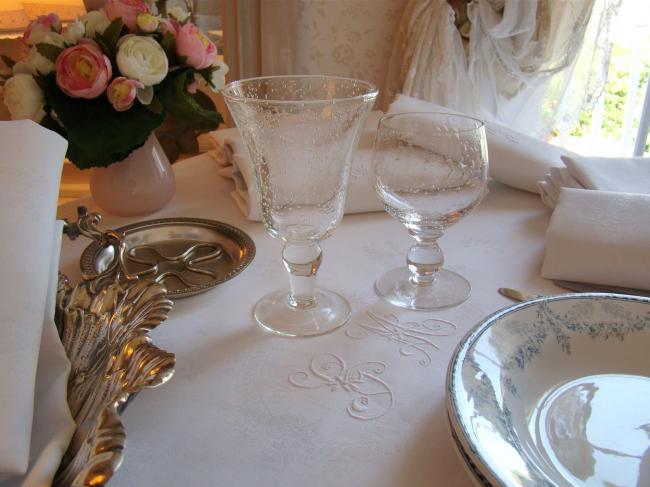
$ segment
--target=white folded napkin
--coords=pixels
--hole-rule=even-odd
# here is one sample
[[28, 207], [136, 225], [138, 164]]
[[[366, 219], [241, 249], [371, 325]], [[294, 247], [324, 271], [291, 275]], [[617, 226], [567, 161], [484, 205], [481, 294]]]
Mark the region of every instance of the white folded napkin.
[[542, 201], [551, 208], [555, 207], [562, 187], [579, 188], [617, 192], [631, 193], [650, 194], [650, 158], [643, 158], [639, 157], [629, 158], [579, 157], [581, 156], [562, 156], [565, 167], [561, 168], [552, 168], [542, 181], [538, 183], [541, 193]]
[[67, 401], [67, 387], [70, 364], [58, 334], [54, 320], [58, 279], [58, 267], [61, 245], [63, 222], [57, 220], [53, 240], [45, 319], [41, 339], [35, 385], [35, 394], [29, 465], [27, 473], [23, 475], [15, 475], [0, 483], [1, 487], [41, 487], [50, 485], [75, 430], [75, 424], [71, 416]]
[[[489, 161], [489, 173], [491, 177], [500, 182], [509, 186], [535, 193], [540, 193], [538, 183], [549, 171], [551, 167], [562, 167], [561, 156], [565, 155], [574, 156], [575, 154], [565, 149], [547, 143], [538, 139], [517, 132], [505, 126], [489, 122], [485, 122]], [[439, 105], [403, 95], [398, 95], [395, 100], [389, 107], [388, 113], [419, 112], [429, 112], [460, 113]]]
[[219, 165], [224, 167], [232, 165], [232, 158], [235, 153], [240, 154], [246, 154], [246, 148], [237, 128], [229, 128], [215, 131], [207, 134], [212, 143], [211, 149], [214, 149], [214, 155]]
[[47, 485], [54, 474], [74, 428], [66, 401], [68, 364], [54, 328], [53, 317], [61, 226], [55, 223], [59, 183], [67, 142], [62, 137], [30, 121], [0, 122], [0, 226], [3, 230], [3, 241], [0, 247], [0, 267], [4, 271], [0, 283], [0, 386], [0, 480], [10, 485]]
[[[209, 136], [215, 150], [211, 152], [219, 167], [218, 171], [224, 177], [233, 181], [236, 188], [231, 192], [231, 196], [247, 219], [254, 221], [261, 221], [262, 215], [255, 185], [253, 164], [249, 157], [246, 147], [237, 128], [232, 128], [211, 132]], [[378, 124], [383, 112], [379, 111], [374, 111], [369, 114], [359, 139], [357, 149], [353, 154], [353, 158], [344, 213], [359, 213], [383, 210], [383, 206], [375, 194], [370, 175], [370, 166], [372, 158], [372, 148]], [[200, 147], [206, 148], [210, 146], [203, 137], [200, 141]]]
[[542, 269], [542, 276], [551, 279], [559, 279], [632, 288], [650, 289], [650, 195], [567, 188], [562, 188], [547, 231], [545, 257]]

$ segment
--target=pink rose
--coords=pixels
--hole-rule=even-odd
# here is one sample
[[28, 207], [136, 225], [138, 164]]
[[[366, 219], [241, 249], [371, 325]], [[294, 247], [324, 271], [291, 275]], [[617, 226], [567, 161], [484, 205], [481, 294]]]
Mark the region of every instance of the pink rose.
[[116, 77], [109, 85], [107, 89], [107, 97], [109, 101], [113, 106], [115, 110], [119, 112], [128, 110], [132, 107], [137, 95], [137, 90], [145, 87], [141, 82], [123, 77]]
[[50, 32], [60, 33], [62, 29], [61, 21], [57, 15], [51, 12], [50, 14], [41, 16], [30, 22], [23, 35], [23, 41], [25, 44], [32, 45], [40, 42], [40, 38]]
[[217, 55], [217, 49], [213, 42], [208, 39], [194, 24], [188, 22], [179, 29], [176, 38], [176, 42], [177, 54], [185, 58], [185, 63], [197, 69], [205, 68], [210, 66], [216, 61]]
[[152, 13], [149, 4], [144, 0], [107, 0], [104, 9], [108, 18], [112, 21], [117, 18], [121, 18], [123, 22], [128, 28], [130, 32], [137, 32], [137, 15], [140, 13]]
[[67, 48], [56, 59], [56, 83], [66, 94], [74, 98], [83, 98], [90, 99], [95, 98], [102, 94], [106, 88], [112, 74], [111, 63], [94, 41], [87, 39], [82, 39], [78, 45]]

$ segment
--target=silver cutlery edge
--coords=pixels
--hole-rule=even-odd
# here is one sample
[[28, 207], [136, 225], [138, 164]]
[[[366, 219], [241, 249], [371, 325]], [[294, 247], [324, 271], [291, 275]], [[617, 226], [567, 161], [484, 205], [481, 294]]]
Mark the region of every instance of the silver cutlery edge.
[[[609, 293], [630, 295], [644, 297], [650, 297], [650, 291], [632, 288], [599, 285], [587, 283], [583, 283], [561, 280], [553, 280], [553, 283], [564, 289], [575, 292], [592, 292]], [[516, 302], [526, 301], [543, 297], [542, 295], [528, 293], [515, 289], [506, 287], [498, 288], [499, 294]]]
[[565, 289], [578, 292], [602, 292], [618, 294], [624, 294], [645, 297], [650, 297], [650, 291], [641, 289], [615, 286], [610, 286], [588, 283], [584, 283], [562, 280], [553, 280], [553, 283]]

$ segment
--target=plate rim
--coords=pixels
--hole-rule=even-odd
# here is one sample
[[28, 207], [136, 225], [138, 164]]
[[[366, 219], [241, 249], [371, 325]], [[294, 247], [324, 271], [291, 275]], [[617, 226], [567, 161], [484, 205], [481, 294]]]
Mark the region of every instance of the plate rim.
[[470, 455], [466, 452], [461, 443], [457, 433], [452, 424], [449, 414], [447, 414], [447, 427], [449, 430], [450, 440], [452, 447], [455, 451], [457, 457], [462, 464], [467, 474], [472, 482], [481, 487], [494, 487], [494, 486], [475, 465]]
[[[238, 227], [221, 221], [203, 218], [185, 217], [168, 217], [139, 221], [118, 227], [114, 231], [127, 235], [137, 230], [141, 230], [150, 227], [162, 226], [173, 223], [178, 224], [192, 224], [217, 231], [223, 233], [222, 230], [226, 230], [232, 235], [236, 236], [240, 243], [247, 251], [245, 258], [235, 267], [230, 270], [226, 275], [219, 279], [174, 291], [168, 291], [167, 296], [172, 299], [179, 299], [196, 295], [204, 292], [231, 279], [242, 272], [253, 260], [256, 254], [256, 246], [250, 235]], [[93, 240], [82, 252], [79, 263], [82, 273], [95, 273], [94, 263], [97, 253], [101, 248], [99, 242]]]
[[[486, 477], [489, 482], [496, 485], [520, 487], [516, 484], [510, 483], [505, 479], [500, 478], [470, 440], [470, 436], [458, 413], [457, 404], [454, 389], [458, 384], [459, 374], [467, 352], [487, 330], [499, 319], [506, 315], [550, 301], [561, 301], [575, 299], [587, 299], [612, 298], [627, 302], [638, 302], [650, 305], [650, 298], [623, 294], [589, 292], [591, 293], [565, 293], [541, 297], [507, 306], [492, 313], [474, 324], [461, 339], [455, 348], [448, 365], [446, 376], [445, 390], [446, 396], [445, 400], [449, 424], [458, 439], [458, 446], [462, 448], [467, 455], [471, 457], [478, 472]], [[545, 473], [536, 468], [537, 473], [552, 486], [552, 480], [548, 479]]]

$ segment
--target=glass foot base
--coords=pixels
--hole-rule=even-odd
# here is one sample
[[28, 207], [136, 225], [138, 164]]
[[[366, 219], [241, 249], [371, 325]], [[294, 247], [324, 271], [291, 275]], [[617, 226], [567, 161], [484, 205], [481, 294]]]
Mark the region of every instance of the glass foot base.
[[411, 272], [405, 267], [390, 270], [381, 276], [375, 283], [375, 290], [382, 299], [398, 307], [422, 311], [433, 310], [455, 306], [465, 301], [470, 295], [471, 287], [468, 281], [461, 276], [451, 271], [443, 269], [437, 273], [435, 282], [427, 285], [417, 285], [411, 281]]
[[317, 301], [315, 305], [307, 308], [295, 308], [288, 305], [289, 292], [284, 290], [270, 293], [258, 301], [254, 309], [254, 317], [263, 328], [271, 332], [288, 337], [305, 337], [323, 335], [331, 332], [342, 326], [349, 320], [351, 313], [350, 305], [343, 297], [336, 293], [321, 289], [316, 289], [315, 294]]

